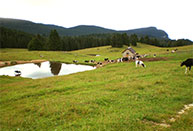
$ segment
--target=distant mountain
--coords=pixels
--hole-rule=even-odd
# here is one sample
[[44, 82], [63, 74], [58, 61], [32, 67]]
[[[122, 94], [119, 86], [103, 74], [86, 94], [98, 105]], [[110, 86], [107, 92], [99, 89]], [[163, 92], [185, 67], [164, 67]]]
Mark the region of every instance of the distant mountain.
[[12, 29], [14, 29], [22, 31], [29, 33], [36, 34], [44, 34], [46, 35], [50, 33], [50, 30], [56, 29], [57, 30], [59, 34], [65, 34], [66, 30], [66, 28], [54, 25], [48, 25], [44, 24], [36, 23], [30, 21], [22, 20], [14, 19], [0, 18], [0, 27], [4, 27]]
[[68, 32], [72, 35], [82, 35], [97, 34], [102, 34], [111, 33], [115, 33], [118, 31], [113, 30], [100, 27], [96, 26], [81, 25], [77, 26], [71, 28], [68, 28]]
[[159, 30], [155, 27], [139, 28], [140, 29], [126, 30], [120, 31], [109, 29], [104, 28], [96, 26], [94, 26], [82, 25], [70, 28], [67, 28], [55, 25], [50, 25], [38, 23], [35, 23], [30, 21], [14, 19], [0, 18], [0, 27], [4, 27], [12, 29], [14, 29], [22, 31], [29, 33], [36, 34], [43, 34], [48, 35], [50, 32], [50, 30], [56, 29], [58, 33], [62, 36], [73, 36], [82, 35], [97, 34], [116, 33], [121, 33], [134, 34], [134, 33], [140, 36], [144, 36], [148, 35], [150, 37], [155, 37], [161, 39], [169, 39], [168, 36], [168, 35], [165, 31], [161, 30]]
[[165, 31], [161, 30], [159, 30], [155, 27], [148, 27], [146, 28], [142, 28], [130, 30], [125, 31], [121, 31], [119, 32], [130, 34], [137, 34], [139, 36], [146, 36], [146, 35], [150, 37], [154, 37], [164, 39], [169, 39], [168, 36], [168, 35]]

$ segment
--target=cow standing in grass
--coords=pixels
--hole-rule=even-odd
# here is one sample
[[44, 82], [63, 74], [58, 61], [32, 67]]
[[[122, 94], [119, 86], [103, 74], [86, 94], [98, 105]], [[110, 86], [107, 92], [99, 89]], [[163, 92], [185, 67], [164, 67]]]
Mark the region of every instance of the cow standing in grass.
[[73, 63], [78, 63], [78, 61], [77, 60], [73, 60]]
[[185, 66], [184, 65], [186, 66], [185, 75], [187, 72], [189, 66], [189, 72], [191, 70], [191, 66], [193, 66], [193, 58], [188, 58], [187, 60], [181, 63], [181, 66]]
[[143, 62], [143, 61], [136, 59], [135, 62], [137, 68], [138, 66], [138, 65], [143, 67], [147, 67], [146, 66]]

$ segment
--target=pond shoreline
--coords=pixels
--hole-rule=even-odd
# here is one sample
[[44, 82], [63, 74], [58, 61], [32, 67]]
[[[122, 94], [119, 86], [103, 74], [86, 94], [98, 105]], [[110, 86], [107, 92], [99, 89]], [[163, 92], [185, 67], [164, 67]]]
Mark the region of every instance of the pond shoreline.
[[48, 60], [36, 60], [26, 61], [23, 60], [19, 61], [0, 61], [0, 67], [12, 66], [13, 65], [20, 64], [33, 63], [39, 63], [47, 61]]
[[[18, 63], [15, 62], [15, 64], [11, 66], [9, 66], [4, 67], [0, 68], [0, 76], [4, 76], [2, 75], [9, 76], [20, 76], [24, 78], [29, 78], [36, 79], [49, 77], [56, 76], [67, 75], [79, 72], [81, 72], [96, 69], [95, 67], [86, 65], [74, 64], [68, 64], [59, 62], [49, 61], [42, 62], [42, 60], [34, 61], [17, 61]], [[9, 62], [9, 64], [14, 64], [13, 63], [13, 60], [12, 63]], [[32, 62], [34, 63], [31, 63]], [[8, 65], [8, 62], [7, 64]], [[25, 64], [26, 63], [28, 64]]]

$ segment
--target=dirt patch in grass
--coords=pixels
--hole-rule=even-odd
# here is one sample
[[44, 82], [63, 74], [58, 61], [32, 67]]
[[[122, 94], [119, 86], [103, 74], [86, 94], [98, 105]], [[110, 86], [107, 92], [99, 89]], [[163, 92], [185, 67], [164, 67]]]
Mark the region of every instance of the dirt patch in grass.
[[145, 61], [165, 61], [169, 58], [165, 57], [156, 57], [154, 58], [140, 58], [140, 60]]
[[29, 61], [0, 61], [0, 67], [2, 67], [14, 65], [19, 64], [32, 63], [40, 63], [45, 61], [47, 60], [33, 60]]

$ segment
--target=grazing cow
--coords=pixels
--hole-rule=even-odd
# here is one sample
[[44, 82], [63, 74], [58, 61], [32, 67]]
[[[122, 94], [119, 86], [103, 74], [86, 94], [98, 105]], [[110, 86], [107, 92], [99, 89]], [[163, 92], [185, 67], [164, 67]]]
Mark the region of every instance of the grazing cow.
[[111, 63], [114, 63], [116, 61], [114, 60], [110, 60]]
[[193, 58], [188, 58], [187, 60], [182, 62], [181, 65], [181, 66], [185, 65], [186, 66], [185, 75], [187, 72], [189, 66], [189, 72], [191, 70], [191, 66], [193, 66]]
[[84, 61], [87, 63], [90, 61], [86, 60]]
[[135, 61], [136, 67], [138, 67], [138, 65], [143, 67], [147, 67], [146, 66], [143, 62], [144, 61], [138, 60]]
[[136, 55], [135, 57], [134, 55], [134, 59], [139, 59], [140, 57], [140, 55]]
[[78, 61], [77, 60], [73, 60], [73, 63], [78, 63]]
[[97, 62], [97, 64], [102, 65], [102, 62]]
[[122, 58], [119, 58], [118, 57], [117, 62], [123, 62]]
[[107, 61], [110, 59], [106, 58], [103, 60]]
[[175, 53], [175, 50], [172, 50], [171, 53]]
[[138, 59], [137, 57], [133, 56], [131, 57], [133, 60]]
[[96, 61], [94, 60], [90, 60], [91, 63], [94, 63]]
[[17, 70], [16, 69], [14, 73], [16, 77], [17, 76], [20, 76], [21, 75], [21, 71]]
[[122, 61], [128, 61], [129, 60], [128, 57], [124, 57], [123, 56]]

